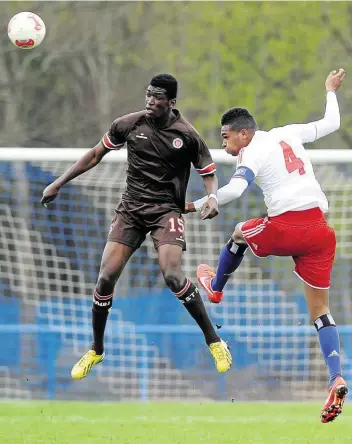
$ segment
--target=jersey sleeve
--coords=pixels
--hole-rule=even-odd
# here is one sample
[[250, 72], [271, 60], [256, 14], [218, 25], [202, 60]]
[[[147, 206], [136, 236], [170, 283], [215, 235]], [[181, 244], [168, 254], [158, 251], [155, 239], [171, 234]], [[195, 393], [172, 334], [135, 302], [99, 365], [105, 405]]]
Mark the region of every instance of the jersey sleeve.
[[122, 148], [126, 141], [128, 133], [128, 126], [123, 118], [117, 118], [111, 125], [108, 131], [104, 135], [101, 141], [105, 148], [112, 150], [118, 150]]
[[302, 143], [313, 142], [339, 129], [340, 125], [340, 113], [337, 98], [335, 92], [329, 91], [326, 97], [326, 105], [325, 114], [323, 118], [319, 120], [305, 124], [298, 124], [288, 125], [282, 128], [289, 132], [294, 136], [300, 139]]
[[317, 127], [314, 121], [306, 124], [296, 124], [288, 125], [282, 128], [282, 130], [288, 133], [292, 136], [298, 139], [303, 143], [305, 143], [314, 142], [317, 138]]
[[199, 175], [204, 176], [214, 174], [216, 171], [216, 166], [211, 156], [209, 149], [206, 144], [203, 140], [199, 135], [195, 135], [193, 139], [193, 158], [192, 162]]
[[[229, 183], [218, 190], [217, 196], [219, 205], [223, 205], [228, 203], [240, 197], [246, 189], [248, 187], [248, 183], [244, 181], [237, 178], [233, 178], [235, 179], [231, 179]], [[202, 207], [204, 203], [206, 203], [210, 196], [206, 196], [193, 202], [196, 210], [199, 211]]]
[[232, 178], [242, 178], [246, 180], [250, 185], [254, 180], [254, 179], [258, 174], [260, 169], [263, 165], [265, 160], [262, 151], [265, 150], [265, 146], [261, 146], [258, 144], [254, 144], [246, 147], [241, 150], [238, 161], [236, 170]]

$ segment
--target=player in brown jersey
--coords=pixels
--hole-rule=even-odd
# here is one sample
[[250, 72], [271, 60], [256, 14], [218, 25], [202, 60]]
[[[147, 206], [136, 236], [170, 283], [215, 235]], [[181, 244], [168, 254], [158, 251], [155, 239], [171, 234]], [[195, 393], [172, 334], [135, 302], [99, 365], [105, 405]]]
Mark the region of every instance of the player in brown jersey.
[[215, 361], [218, 372], [225, 372], [231, 367], [231, 357], [226, 344], [216, 333], [207, 313], [198, 289], [184, 274], [181, 267], [182, 252], [186, 247], [184, 234], [185, 226], [182, 214], [185, 208], [185, 196], [192, 163], [201, 176], [209, 198], [204, 208], [203, 219], [210, 219], [218, 215], [216, 168], [207, 146], [192, 125], [175, 108], [177, 92], [177, 81], [172, 75], [162, 74], [152, 78], [146, 93], [146, 110], [123, 116], [115, 120], [100, 142], [44, 190], [41, 203], [45, 206], [55, 199], [61, 187], [69, 181], [96, 166], [108, 152], [122, 148], [126, 143], [128, 156], [127, 186], [112, 222], [103, 254], [98, 280], [94, 290], [92, 314], [93, 338], [91, 349], [73, 366], [71, 374], [74, 379], [81, 379], [88, 375], [92, 367], [104, 359], [104, 333], [108, 315], [112, 303], [115, 285], [130, 257], [141, 245], [146, 238], [146, 234], [150, 233], [157, 251], [160, 267], [167, 285], [199, 325]]

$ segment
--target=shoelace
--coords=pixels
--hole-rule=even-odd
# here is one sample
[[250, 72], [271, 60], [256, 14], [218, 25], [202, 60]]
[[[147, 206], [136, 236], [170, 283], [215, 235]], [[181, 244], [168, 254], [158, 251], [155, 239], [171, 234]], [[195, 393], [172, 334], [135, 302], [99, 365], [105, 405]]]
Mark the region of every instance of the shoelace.
[[214, 353], [218, 359], [222, 360], [227, 358], [227, 355], [223, 347], [222, 348], [220, 344], [213, 348], [214, 352]]
[[83, 357], [82, 357], [78, 365], [81, 366], [86, 365], [87, 362], [88, 364], [89, 358], [90, 355], [87, 354]]

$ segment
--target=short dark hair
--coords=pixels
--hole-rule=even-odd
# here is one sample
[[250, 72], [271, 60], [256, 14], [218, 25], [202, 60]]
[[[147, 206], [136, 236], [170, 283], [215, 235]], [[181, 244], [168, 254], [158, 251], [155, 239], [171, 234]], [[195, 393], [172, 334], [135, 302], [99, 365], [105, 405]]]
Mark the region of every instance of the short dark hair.
[[162, 88], [166, 90], [167, 95], [170, 100], [172, 99], [176, 99], [178, 90], [178, 84], [176, 78], [169, 74], [160, 74], [153, 77], [150, 82], [150, 85], [156, 87]]
[[258, 126], [254, 118], [247, 109], [243, 108], [239, 108], [235, 107], [230, 109], [223, 114], [221, 118], [221, 125], [229, 125], [231, 129], [238, 132], [242, 129], [248, 129], [257, 130]]

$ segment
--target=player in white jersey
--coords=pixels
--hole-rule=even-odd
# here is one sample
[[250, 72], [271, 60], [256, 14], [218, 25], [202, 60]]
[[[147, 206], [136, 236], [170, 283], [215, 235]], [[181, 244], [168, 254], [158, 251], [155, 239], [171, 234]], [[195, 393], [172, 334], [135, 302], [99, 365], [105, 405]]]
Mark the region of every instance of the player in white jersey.
[[[216, 272], [209, 265], [201, 264], [197, 271], [198, 280], [207, 293], [209, 300], [218, 304], [223, 296], [223, 289], [230, 276], [239, 266], [248, 247], [259, 257], [275, 256], [292, 256], [295, 263], [295, 272], [304, 283], [306, 299], [311, 318], [318, 332], [322, 353], [330, 373], [329, 394], [321, 414], [321, 421], [325, 423], [334, 420], [341, 412], [348, 389], [341, 372], [339, 338], [335, 323], [329, 311], [329, 296], [330, 276], [335, 254], [336, 242], [334, 230], [327, 224], [324, 213], [328, 211], [328, 202], [314, 174], [312, 164], [302, 144], [312, 142], [337, 130], [340, 125], [339, 108], [335, 92], [340, 87], [346, 72], [342, 69], [329, 74], [325, 82], [327, 92], [325, 117], [321, 120], [305, 124], [290, 125], [280, 128], [275, 128], [268, 132], [259, 131], [255, 120], [246, 109], [238, 108], [231, 108], [221, 118], [223, 146], [228, 153], [238, 157], [237, 168], [229, 184], [218, 190], [219, 205], [225, 204], [241, 196], [245, 189], [254, 181], [262, 190], [268, 212], [268, 217], [254, 219], [238, 224], [228, 243], [221, 252]], [[207, 213], [207, 197], [186, 205], [186, 212], [200, 210], [203, 218]]]

